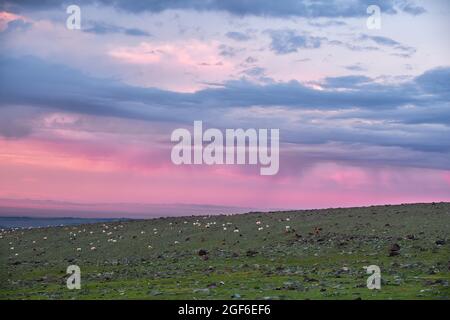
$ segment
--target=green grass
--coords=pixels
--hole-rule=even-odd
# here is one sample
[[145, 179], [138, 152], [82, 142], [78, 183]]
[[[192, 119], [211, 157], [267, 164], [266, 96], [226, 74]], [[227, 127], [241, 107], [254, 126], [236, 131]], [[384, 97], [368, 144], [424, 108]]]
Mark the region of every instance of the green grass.
[[[242, 215], [169, 218], [23, 230], [1, 232], [0, 247], [0, 299], [246, 299], [449, 299], [450, 261], [449, 239], [450, 223], [450, 203], [393, 206], [263, 213], [251, 213]], [[379, 265], [382, 275], [382, 290], [369, 290], [366, 286], [367, 275], [363, 267], [373, 264]], [[67, 290], [66, 285], [66, 267], [75, 263], [81, 268], [82, 290]], [[400, 255], [388, 257], [389, 246], [394, 243], [400, 244]], [[198, 255], [199, 249], [209, 250], [207, 261]], [[319, 234], [314, 234], [314, 228], [322, 228]], [[436, 240], [444, 240], [445, 244], [437, 245]], [[408, 239], [408, 235], [414, 235], [415, 239]], [[257, 252], [247, 256], [249, 250]]]

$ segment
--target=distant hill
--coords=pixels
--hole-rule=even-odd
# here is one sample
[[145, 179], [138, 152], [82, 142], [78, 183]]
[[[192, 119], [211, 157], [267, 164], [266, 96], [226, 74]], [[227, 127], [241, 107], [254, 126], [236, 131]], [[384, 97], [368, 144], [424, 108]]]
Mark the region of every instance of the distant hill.
[[55, 217], [57, 218], [49, 217], [0, 217], [0, 229], [21, 228], [31, 228], [66, 225], [74, 225], [95, 223], [104, 222], [123, 221], [129, 219], [122, 219], [114, 218], [116, 219], [100, 218], [77, 218]]

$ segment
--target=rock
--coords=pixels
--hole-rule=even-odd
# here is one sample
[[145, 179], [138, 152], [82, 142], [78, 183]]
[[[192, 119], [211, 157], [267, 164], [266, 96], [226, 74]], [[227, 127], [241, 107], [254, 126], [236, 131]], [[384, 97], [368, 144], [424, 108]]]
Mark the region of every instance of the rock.
[[153, 296], [155, 296], [163, 294], [159, 291], [157, 290], [153, 290], [148, 293]]
[[304, 278], [305, 283], [306, 282], [318, 282], [318, 280], [313, 278], [310, 278], [306, 276]]
[[241, 295], [237, 293], [234, 294], [230, 296], [232, 297], [230, 298], [235, 299], [240, 299], [241, 297]]
[[210, 289], [208, 288], [204, 288], [200, 289], [194, 289], [193, 292], [194, 293], [209, 294], [210, 293]]
[[432, 268], [430, 268], [427, 273], [430, 275], [434, 275], [440, 272], [439, 271], [439, 270]]
[[266, 296], [262, 298], [264, 299], [262, 300], [272, 300], [279, 299], [279, 297], [277, 296]]
[[424, 285], [425, 284], [427, 286], [432, 286], [437, 284], [441, 284], [443, 280], [437, 279], [439, 280], [429, 280], [425, 281]]
[[282, 288], [280, 289], [289, 290], [299, 290], [303, 291], [304, 289], [304, 287], [299, 282], [287, 281], [288, 282], [284, 282]]
[[252, 250], [247, 250], [246, 254], [246, 256], [251, 257], [252, 257], [258, 254], [258, 251]]
[[396, 256], [400, 254], [400, 246], [396, 243], [395, 243], [391, 245], [389, 249], [389, 256]]

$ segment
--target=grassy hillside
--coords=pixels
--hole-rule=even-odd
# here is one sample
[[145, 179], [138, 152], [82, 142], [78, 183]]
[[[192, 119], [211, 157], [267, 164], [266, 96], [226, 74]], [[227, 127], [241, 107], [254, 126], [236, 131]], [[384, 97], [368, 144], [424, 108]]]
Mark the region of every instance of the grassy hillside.
[[[253, 213], [230, 216], [211, 216], [170, 218], [10, 231], [2, 231], [0, 237], [0, 299], [135, 299], [356, 299], [449, 299], [450, 261], [450, 203], [440, 203], [343, 209], [312, 210], [265, 213]], [[379, 265], [383, 277], [381, 290], [369, 290], [366, 286], [367, 275], [363, 266]], [[81, 268], [82, 290], [67, 290], [66, 285], [66, 267], [75, 264]]]

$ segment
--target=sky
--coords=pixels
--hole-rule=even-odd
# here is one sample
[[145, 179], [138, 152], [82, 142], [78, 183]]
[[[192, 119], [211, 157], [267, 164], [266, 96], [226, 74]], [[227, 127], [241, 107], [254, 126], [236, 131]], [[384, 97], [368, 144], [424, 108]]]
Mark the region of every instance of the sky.
[[[242, 212], [249, 210], [301, 209], [423, 202], [450, 201], [450, 36], [450, 2], [445, 0], [411, 1], [407, 0], [381, 1], [232, 0], [74, 1], [0, 1], [0, 206], [57, 206], [90, 205], [90, 209], [103, 205], [98, 216], [112, 215], [111, 208], [120, 203], [120, 215], [168, 215]], [[171, 132], [178, 128], [192, 129], [194, 121], [200, 120], [209, 128], [276, 128], [280, 130], [280, 167], [277, 175], [261, 176], [256, 165], [174, 165], [171, 160]], [[73, 4], [80, 7], [81, 26], [79, 30], [66, 28], [67, 7]], [[374, 4], [381, 9], [381, 29], [369, 29], [367, 7]]]

